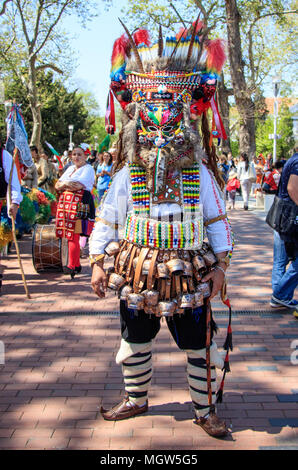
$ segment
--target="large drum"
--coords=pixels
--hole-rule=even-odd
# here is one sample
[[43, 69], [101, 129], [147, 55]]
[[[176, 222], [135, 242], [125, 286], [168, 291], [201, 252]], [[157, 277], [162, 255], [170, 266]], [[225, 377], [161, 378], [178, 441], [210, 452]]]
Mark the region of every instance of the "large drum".
[[38, 273], [45, 272], [63, 272], [63, 266], [68, 265], [68, 247], [67, 240], [63, 238], [56, 238], [56, 229], [55, 225], [39, 225], [37, 224], [34, 231], [32, 243], [32, 256], [34, 268]]

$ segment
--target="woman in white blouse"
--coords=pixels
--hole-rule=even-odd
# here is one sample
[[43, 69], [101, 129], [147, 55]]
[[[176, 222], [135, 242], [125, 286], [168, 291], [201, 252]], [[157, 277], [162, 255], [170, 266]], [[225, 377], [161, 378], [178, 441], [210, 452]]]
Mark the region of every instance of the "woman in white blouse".
[[95, 209], [92, 195], [91, 194], [95, 179], [95, 173], [93, 167], [86, 162], [86, 156], [82, 148], [78, 147], [73, 149], [72, 156], [73, 165], [68, 168], [56, 184], [55, 189], [61, 194], [59, 199], [56, 216], [56, 235], [60, 238], [66, 238], [68, 241], [68, 265], [63, 268], [65, 274], [70, 274], [72, 278], [81, 271], [80, 258], [80, 235], [87, 237], [91, 234], [93, 228], [95, 216]]
[[240, 162], [237, 168], [237, 177], [240, 181], [244, 206], [244, 210], [248, 210], [248, 202], [251, 189], [252, 185], [256, 180], [256, 173], [255, 168], [253, 163], [249, 161], [248, 157], [246, 153], [242, 153], [240, 157]]

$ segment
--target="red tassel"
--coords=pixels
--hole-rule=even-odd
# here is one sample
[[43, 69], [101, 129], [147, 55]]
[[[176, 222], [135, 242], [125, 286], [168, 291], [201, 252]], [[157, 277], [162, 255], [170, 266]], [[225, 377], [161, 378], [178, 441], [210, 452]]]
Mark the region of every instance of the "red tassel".
[[224, 366], [223, 370], [227, 372], [228, 372], [232, 371], [230, 370], [229, 359], [229, 354], [227, 353], [225, 358], [224, 365]]
[[210, 102], [208, 101], [204, 102], [202, 97], [200, 100], [194, 101], [190, 108], [191, 110], [191, 114], [197, 115], [201, 115], [203, 112], [207, 111], [210, 107]]
[[224, 44], [223, 40], [220, 39], [210, 40], [207, 46], [208, 55], [207, 58], [207, 69], [210, 70], [215, 70], [219, 75], [221, 71], [226, 59]]
[[138, 29], [133, 35], [134, 40], [136, 45], [144, 44], [148, 46], [149, 47], [151, 42], [150, 39], [149, 33], [147, 30], [143, 29]]
[[229, 325], [227, 330], [227, 334], [226, 339], [224, 345], [224, 349], [228, 351], [229, 350], [233, 351], [232, 334], [232, 330], [231, 325]]
[[222, 403], [223, 399], [224, 380], [224, 378], [221, 382], [220, 386], [216, 394], [216, 403]]
[[216, 403], [222, 403], [223, 399], [223, 390], [219, 389], [216, 395]]
[[225, 305], [229, 308], [231, 308], [231, 306], [230, 302], [228, 298], [224, 299], [226, 300], [222, 300]]

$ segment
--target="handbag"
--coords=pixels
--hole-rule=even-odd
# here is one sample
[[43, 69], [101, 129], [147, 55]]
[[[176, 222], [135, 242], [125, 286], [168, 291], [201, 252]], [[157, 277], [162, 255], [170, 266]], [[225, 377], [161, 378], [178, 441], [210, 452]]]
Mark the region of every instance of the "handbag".
[[282, 199], [278, 196], [276, 194], [273, 203], [267, 215], [266, 219], [266, 223], [277, 232], [282, 236], [293, 239], [297, 244], [298, 236], [298, 207], [292, 200], [288, 200]]
[[253, 171], [252, 165], [250, 163], [249, 168], [249, 178], [248, 178], [251, 183], [256, 183], [256, 176], [254, 172]]

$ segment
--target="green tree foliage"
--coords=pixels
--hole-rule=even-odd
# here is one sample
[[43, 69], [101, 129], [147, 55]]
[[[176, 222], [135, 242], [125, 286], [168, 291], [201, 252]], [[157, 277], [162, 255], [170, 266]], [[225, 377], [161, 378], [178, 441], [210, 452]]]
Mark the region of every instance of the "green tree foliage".
[[[293, 122], [291, 113], [287, 105], [283, 104], [281, 107], [277, 123], [277, 133], [281, 138], [277, 140], [277, 158], [288, 158], [290, 155], [295, 143], [293, 132]], [[262, 120], [258, 121], [256, 128], [256, 147], [257, 153], [272, 153], [273, 149], [273, 140], [269, 138], [269, 134], [273, 134], [274, 124], [274, 119], [272, 115], [269, 115], [264, 121]]]
[[[242, 91], [252, 101], [254, 106], [248, 106], [245, 112], [248, 116], [252, 113], [257, 120], [265, 117], [266, 111], [264, 107], [264, 94], [274, 76], [279, 75], [281, 80], [281, 90], [286, 86], [291, 95], [291, 84], [296, 82], [295, 78], [297, 58], [297, 0], [237, 0], [236, 5], [239, 11], [239, 15], [242, 52], [242, 60], [235, 69], [243, 69], [245, 80], [245, 87], [241, 87]], [[210, 37], [216, 36], [227, 37], [226, 0], [161, 0], [157, 2], [153, 0], [128, 0], [128, 5], [122, 15], [130, 28], [145, 27], [156, 34], [159, 23], [164, 27], [164, 33], [171, 33], [183, 24], [187, 26], [193, 21], [201, 9], [201, 19], [208, 18], [208, 25], [211, 29]], [[224, 69], [226, 87], [231, 88], [230, 71], [228, 64]], [[238, 109], [240, 117], [244, 110]]]
[[[90, 116], [89, 111], [83, 98], [84, 94], [79, 91], [69, 92], [60, 80], [54, 80], [53, 72], [40, 72], [37, 82], [39, 93], [40, 102], [42, 103], [41, 112], [43, 125], [41, 145], [47, 150], [47, 146], [43, 142], [48, 141], [55, 149], [61, 153], [68, 148], [69, 138], [68, 125], [73, 123], [74, 127], [73, 142], [79, 144], [83, 142], [92, 142], [92, 137], [93, 127], [96, 122], [95, 116]], [[22, 103], [22, 110], [28, 135], [32, 132], [32, 117], [26, 90], [23, 84], [18, 79], [15, 78], [7, 80], [5, 94], [11, 99], [16, 98], [18, 103]], [[2, 107], [2, 116], [1, 117], [2, 133], [5, 134], [4, 123], [4, 111]]]
[[42, 122], [39, 91], [37, 85], [41, 73], [45, 70], [52, 70], [61, 74], [69, 71], [73, 63], [72, 56], [73, 56], [67, 34], [61, 28], [61, 20], [71, 14], [77, 14], [83, 27], [92, 17], [97, 15], [97, 4], [92, 1], [84, 2], [77, 0], [12, 0], [4, 3], [6, 8], [1, 10], [0, 31], [0, 66], [3, 72], [13, 73], [23, 84], [26, 89], [32, 115], [33, 124], [30, 143], [39, 146], [41, 142]]

